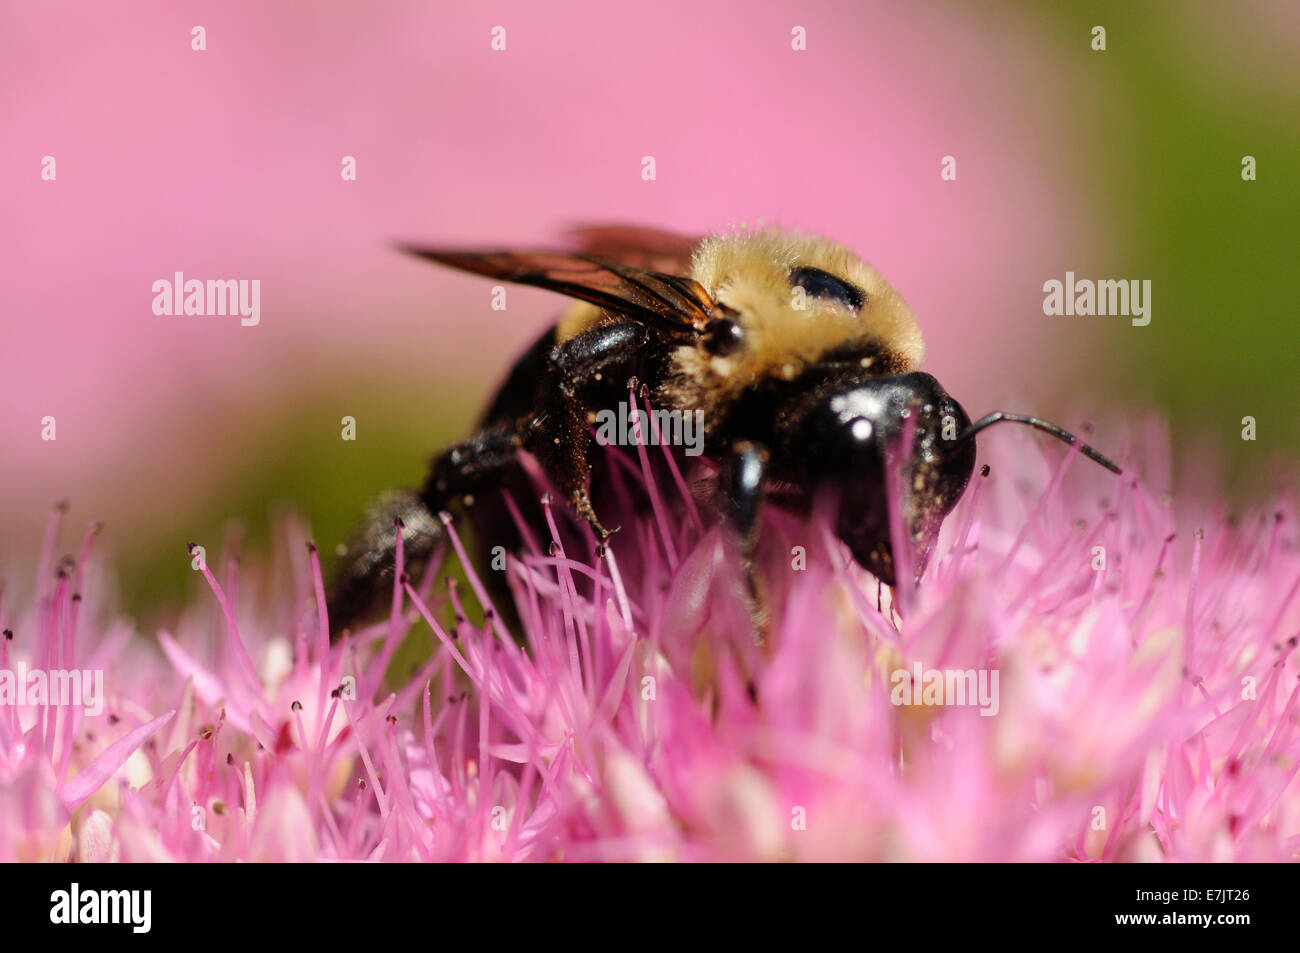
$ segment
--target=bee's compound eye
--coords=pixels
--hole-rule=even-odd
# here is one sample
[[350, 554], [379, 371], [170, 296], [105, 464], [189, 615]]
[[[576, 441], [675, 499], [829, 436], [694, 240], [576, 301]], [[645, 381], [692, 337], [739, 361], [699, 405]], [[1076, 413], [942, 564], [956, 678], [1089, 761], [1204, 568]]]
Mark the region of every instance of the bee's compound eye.
[[855, 286], [821, 269], [809, 266], [803, 266], [793, 270], [790, 275], [791, 285], [803, 288], [806, 294], [812, 297], [839, 302], [854, 311], [860, 311], [865, 303], [866, 297], [864, 292]]
[[720, 356], [731, 353], [742, 345], [744, 337], [744, 330], [737, 322], [724, 318], [711, 320], [707, 323], [703, 331], [702, 343], [706, 351], [713, 355]]

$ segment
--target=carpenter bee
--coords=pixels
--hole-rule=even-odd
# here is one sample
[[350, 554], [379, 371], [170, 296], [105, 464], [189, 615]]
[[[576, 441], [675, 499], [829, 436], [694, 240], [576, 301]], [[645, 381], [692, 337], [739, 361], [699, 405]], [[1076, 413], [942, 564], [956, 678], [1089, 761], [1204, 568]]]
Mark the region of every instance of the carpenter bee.
[[[538, 286], [577, 300], [515, 363], [472, 436], [437, 455], [422, 488], [389, 492], [372, 506], [365, 523], [345, 549], [327, 607], [334, 633], [357, 621], [392, 584], [397, 534], [401, 534], [407, 565], [426, 560], [446, 534], [443, 514], [470, 515], [481, 540], [520, 546], [518, 520], [510, 518], [500, 499], [536, 500], [535, 486], [523, 465], [525, 451], [602, 548], [614, 530], [602, 521], [603, 454], [592, 453], [595, 414], [629, 399], [628, 380], [640, 380], [654, 407], [704, 415], [702, 455], [711, 465], [719, 512], [738, 540], [756, 628], [763, 630], [763, 590], [752, 561], [763, 502], [801, 513], [822, 510], [855, 560], [891, 588], [904, 572], [920, 578], [944, 520], [963, 494], [976, 462], [975, 435], [999, 421], [1026, 424], [1074, 445], [1078, 438], [1036, 417], [994, 412], [974, 422], [933, 376], [918, 370], [924, 352], [921, 331], [906, 303], [878, 272], [838, 243], [782, 230], [735, 232], [694, 240], [656, 231], [609, 226], [579, 230], [577, 251], [468, 251], [414, 247], [404, 249], [423, 259], [500, 281]], [[891, 544], [891, 515], [903, 529], [909, 553], [899, 554]], [[1085, 444], [1079, 451], [1116, 474], [1121, 468]], [[900, 460], [903, 478], [889, 483], [886, 460]]]

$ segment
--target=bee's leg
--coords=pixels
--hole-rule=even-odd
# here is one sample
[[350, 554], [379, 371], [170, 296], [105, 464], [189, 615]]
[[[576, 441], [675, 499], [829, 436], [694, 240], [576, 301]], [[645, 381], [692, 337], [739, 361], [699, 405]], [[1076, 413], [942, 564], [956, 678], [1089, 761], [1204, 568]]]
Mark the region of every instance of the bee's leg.
[[368, 614], [380, 597], [392, 591], [396, 558], [396, 528], [400, 521], [406, 570], [410, 571], [425, 564], [446, 533], [438, 513], [444, 510], [457, 511], [472, 503], [472, 494], [489, 492], [496, 484], [505, 468], [514, 462], [521, 442], [515, 425], [501, 425], [485, 429], [467, 441], [452, 446], [436, 458], [422, 490], [399, 489], [382, 495], [369, 509], [364, 520], [347, 545], [327, 599], [328, 618], [333, 636]]
[[367, 615], [385, 592], [391, 592], [396, 558], [396, 537], [398, 525], [402, 534], [405, 566], [417, 565], [427, 560], [443, 534], [443, 528], [435, 512], [430, 511], [413, 489], [399, 489], [386, 492], [369, 505], [361, 522], [342, 549], [340, 562], [331, 580], [327, 596], [327, 613], [332, 639]]
[[720, 487], [723, 496], [725, 516], [738, 535], [747, 589], [747, 600], [755, 642], [761, 644], [765, 641], [770, 621], [762, 580], [753, 563], [753, 558], [758, 536], [760, 510], [765, 488], [769, 458], [768, 450], [747, 440], [734, 443], [722, 470]]
[[517, 455], [523, 444], [518, 426], [511, 422], [485, 428], [468, 440], [450, 447], [435, 459], [420, 495], [422, 500], [431, 512], [436, 513], [460, 504], [473, 505], [473, 495], [491, 487], [507, 467], [516, 462]]
[[538, 383], [536, 409], [528, 428], [526, 445], [575, 510], [591, 527], [599, 542], [604, 542], [615, 530], [604, 528], [593, 508], [588, 491], [590, 437], [585, 394], [604, 374], [622, 366], [632, 365], [639, 350], [648, 340], [648, 330], [640, 324], [627, 322], [601, 326], [581, 333], [555, 346], [548, 355], [545, 373]]

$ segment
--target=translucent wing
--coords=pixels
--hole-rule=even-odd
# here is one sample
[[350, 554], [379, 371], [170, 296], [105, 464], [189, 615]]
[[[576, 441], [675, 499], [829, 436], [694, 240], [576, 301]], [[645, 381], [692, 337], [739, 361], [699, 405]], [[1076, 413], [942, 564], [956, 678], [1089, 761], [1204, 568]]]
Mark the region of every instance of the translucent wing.
[[578, 252], [604, 260], [658, 272], [684, 275], [689, 274], [693, 252], [703, 240], [703, 236], [688, 236], [666, 230], [627, 224], [599, 224], [582, 223], [567, 229], [564, 234]]
[[712, 315], [714, 304], [707, 292], [694, 280], [682, 274], [655, 271], [586, 254], [545, 251], [469, 251], [403, 246], [409, 253], [451, 267], [492, 278], [544, 288], [594, 304], [609, 312], [642, 322], [674, 336], [691, 337], [697, 336]]

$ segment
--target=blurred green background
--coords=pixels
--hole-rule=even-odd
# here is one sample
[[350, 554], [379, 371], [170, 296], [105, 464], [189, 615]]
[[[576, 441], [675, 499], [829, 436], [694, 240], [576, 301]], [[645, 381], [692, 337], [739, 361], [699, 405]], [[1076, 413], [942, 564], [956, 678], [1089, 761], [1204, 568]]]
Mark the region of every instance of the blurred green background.
[[[1148, 277], [1153, 281], [1154, 321], [1139, 330], [1103, 320], [1105, 332], [1081, 370], [1127, 401], [1140, 400], [1171, 415], [1176, 443], [1230, 444], [1234, 450], [1224, 458], [1234, 478], [1259, 491], [1260, 463], [1277, 450], [1292, 454], [1300, 448], [1300, 372], [1300, 320], [1295, 285], [1300, 255], [1300, 77], [1296, 64], [1297, 4], [1281, 19], [1275, 6], [1233, 4], [1230, 28], [1224, 29], [1223, 5], [1105, 2], [1081, 5], [1056, 4], [1043, 25], [1061, 22], [1067, 35], [1101, 22], [1108, 25], [1108, 48], [1104, 54], [1076, 53], [1072, 65], [1096, 92], [1092, 114], [1080, 115], [1079, 138], [1095, 146], [1086, 150], [1090, 201], [1097, 203], [1108, 246], [1101, 253], [1098, 274]], [[1241, 450], [1241, 417], [1256, 417], [1259, 445]], [[1240, 174], [1244, 155], [1256, 157], [1257, 180], [1244, 182]]]

